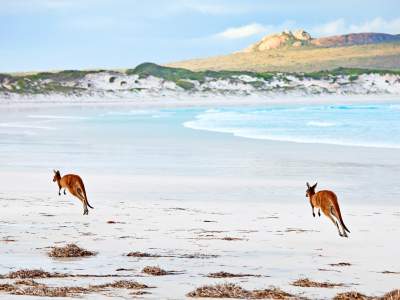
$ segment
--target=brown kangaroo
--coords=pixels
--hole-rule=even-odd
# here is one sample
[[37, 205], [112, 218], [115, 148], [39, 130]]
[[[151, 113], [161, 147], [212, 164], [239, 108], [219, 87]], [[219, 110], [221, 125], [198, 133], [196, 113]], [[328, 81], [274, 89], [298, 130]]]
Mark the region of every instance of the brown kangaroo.
[[[350, 232], [345, 225], [342, 218], [338, 202], [337, 197], [334, 192], [327, 190], [323, 190], [316, 193], [315, 190], [317, 183], [312, 186], [311, 187], [307, 181], [306, 185], [307, 185], [306, 195], [309, 199], [311, 204], [313, 217], [315, 217], [314, 208], [318, 208], [318, 214], [320, 217], [320, 210], [335, 224], [338, 230], [340, 236], [344, 237], [348, 237], [346, 231], [350, 234]], [[343, 234], [340, 230], [338, 223], [334, 218], [334, 217], [338, 220], [342, 228]]]
[[85, 188], [82, 180], [79, 175], [70, 174], [64, 175], [62, 178], [59, 171], [54, 170], [53, 182], [57, 182], [59, 189], [59, 195], [61, 195], [61, 189], [64, 188], [64, 194], [66, 194], [66, 189], [68, 189], [71, 194], [79, 199], [83, 203], [84, 211], [83, 215], [88, 215], [88, 207], [93, 208], [89, 203], [87, 199]]

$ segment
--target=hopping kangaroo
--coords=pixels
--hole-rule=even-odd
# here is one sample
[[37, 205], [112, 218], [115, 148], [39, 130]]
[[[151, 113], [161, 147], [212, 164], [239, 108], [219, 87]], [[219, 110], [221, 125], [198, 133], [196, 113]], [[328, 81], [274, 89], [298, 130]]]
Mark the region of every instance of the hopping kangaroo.
[[[318, 214], [320, 217], [320, 210], [335, 224], [338, 230], [340, 236], [347, 237], [346, 231], [350, 233], [350, 232], [345, 225], [342, 218], [336, 194], [331, 191], [327, 190], [318, 191], [316, 194], [315, 190], [317, 183], [312, 186], [311, 187], [307, 181], [306, 186], [307, 184], [306, 197], [309, 198], [312, 209], [312, 213], [315, 218], [314, 208], [318, 208]], [[339, 227], [338, 220], [342, 228], [343, 234]], [[333, 218], [335, 216], [336, 220]]]
[[78, 175], [70, 174], [64, 175], [62, 178], [59, 171], [54, 170], [54, 173], [53, 182], [57, 182], [59, 189], [59, 195], [61, 195], [61, 189], [64, 188], [64, 194], [66, 194], [66, 189], [74, 196], [78, 198], [83, 204], [84, 210], [84, 215], [88, 215], [88, 209], [87, 207], [93, 208], [89, 203], [87, 199], [85, 188], [82, 180]]

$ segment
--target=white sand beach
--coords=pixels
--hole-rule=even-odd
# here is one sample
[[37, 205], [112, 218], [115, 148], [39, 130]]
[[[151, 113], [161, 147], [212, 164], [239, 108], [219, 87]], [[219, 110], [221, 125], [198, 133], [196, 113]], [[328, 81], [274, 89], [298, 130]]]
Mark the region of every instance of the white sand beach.
[[[77, 295], [84, 299], [186, 299], [186, 294], [203, 285], [219, 283], [236, 283], [247, 289], [263, 289], [275, 286], [294, 295], [314, 299], [328, 299], [341, 292], [352, 291], [379, 296], [400, 286], [400, 262], [398, 258], [398, 237], [400, 233], [400, 188], [398, 182], [400, 167], [399, 150], [394, 148], [359, 147], [309, 143], [298, 143], [242, 138], [230, 134], [196, 130], [181, 125], [199, 113], [150, 108], [144, 111], [134, 106], [67, 106], [60, 110], [58, 106], [17, 106], [1, 106], [0, 187], [0, 275], [23, 269], [33, 269], [77, 275], [114, 275], [110, 277], [75, 277], [34, 279], [50, 286], [85, 286], [128, 279], [154, 287], [145, 290], [148, 294], [132, 296], [124, 289], [113, 289]], [[305, 195], [306, 181], [319, 183], [317, 189], [332, 189], [338, 196], [344, 221], [351, 232], [348, 238], [340, 238], [333, 224], [324, 216], [313, 218], [310, 205]], [[54, 169], [59, 169], [61, 174], [76, 173], [81, 175], [85, 183], [89, 202], [96, 208], [84, 217], [81, 204], [69, 194], [58, 196], [58, 187], [52, 181]], [[55, 259], [47, 255], [53, 246], [63, 246], [70, 243], [98, 253], [94, 257]], [[342, 284], [334, 288], [302, 288], [290, 284], [300, 278]], [[175, 274], [151, 277], [141, 272], [145, 266], [158, 266]], [[207, 274], [220, 271], [257, 275], [234, 278], [208, 278]], [[0, 290], [0, 299], [44, 299], [44, 297], [12, 295]], [[159, 257], [130, 257], [125, 255], [135, 251], [152, 254]], [[0, 279], [0, 284], [14, 282], [14, 279]], [[130, 113], [129, 119], [119, 117]]]

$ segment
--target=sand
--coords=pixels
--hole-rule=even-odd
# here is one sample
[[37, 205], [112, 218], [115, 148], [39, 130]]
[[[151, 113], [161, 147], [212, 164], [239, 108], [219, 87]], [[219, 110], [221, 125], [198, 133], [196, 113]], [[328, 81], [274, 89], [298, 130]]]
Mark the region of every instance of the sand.
[[[398, 150], [260, 141], [173, 127], [173, 134], [167, 135], [162, 121], [150, 129], [146, 123], [130, 132], [141, 148], [133, 153], [132, 169], [119, 169], [105, 160], [94, 162], [81, 160], [80, 172], [85, 180], [90, 203], [96, 208], [85, 217], [80, 203], [69, 195], [58, 196], [58, 188], [52, 181], [53, 148], [50, 139], [41, 147], [29, 144], [31, 163], [27, 160], [26, 148], [8, 142], [3, 144], [0, 172], [0, 275], [23, 269], [41, 269], [46, 272], [75, 275], [55, 278], [36, 278], [37, 282], [53, 287], [60, 286], [87, 287], [91, 285], [109, 284], [119, 280], [130, 280], [153, 287], [145, 290], [146, 294], [133, 296], [128, 289], [111, 288], [79, 296], [84, 299], [131, 299], [136, 296], [145, 299], [184, 299], [187, 294], [204, 285], [235, 283], [247, 291], [278, 288], [290, 294], [315, 299], [330, 298], [340, 292], [357, 291], [367, 295], [382, 295], [400, 286], [398, 252], [400, 228], [399, 190], [397, 181], [400, 164]], [[339, 237], [336, 228], [324, 216], [313, 218], [305, 194], [305, 182], [318, 180], [320, 188], [331, 188], [338, 194], [344, 220], [351, 232], [348, 239]], [[88, 257], [55, 258], [47, 256], [51, 249], [73, 243], [96, 254]], [[329, 282], [343, 285], [329, 288], [293, 286], [293, 282], [304, 277], [316, 282]], [[153, 276], [141, 272], [147, 266], [158, 267], [171, 273], [161, 276]], [[212, 278], [207, 275], [218, 272], [237, 274], [251, 274], [255, 276]], [[29, 296], [13, 296], [0, 290], [0, 299], [37, 299]], [[149, 253], [149, 257], [126, 256], [131, 252]], [[33, 111], [21, 109], [14, 114], [25, 116]], [[14, 283], [16, 279], [3, 278], [0, 284]], [[141, 139], [144, 127], [149, 134], [146, 139]], [[60, 132], [60, 139], [70, 138], [65, 132]]]

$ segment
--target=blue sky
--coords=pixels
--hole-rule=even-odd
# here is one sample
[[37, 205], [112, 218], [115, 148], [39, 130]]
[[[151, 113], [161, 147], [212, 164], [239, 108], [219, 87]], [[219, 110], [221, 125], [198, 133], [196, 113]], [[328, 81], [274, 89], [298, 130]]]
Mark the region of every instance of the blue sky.
[[203, 57], [229, 53], [243, 48], [267, 34], [288, 29], [304, 28], [314, 36], [321, 36], [354, 32], [375, 32], [400, 33], [400, 19], [399, 0], [374, 1], [370, 0], [337, 0], [333, 1], [289, 0], [150, 0], [143, 1], [129, 0], [0, 0], [0, 72], [90, 68], [122, 68], [133, 67], [142, 62], [148, 61], [163, 63], [198, 57]]

